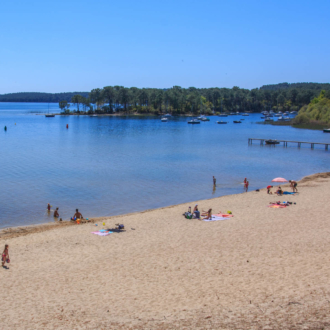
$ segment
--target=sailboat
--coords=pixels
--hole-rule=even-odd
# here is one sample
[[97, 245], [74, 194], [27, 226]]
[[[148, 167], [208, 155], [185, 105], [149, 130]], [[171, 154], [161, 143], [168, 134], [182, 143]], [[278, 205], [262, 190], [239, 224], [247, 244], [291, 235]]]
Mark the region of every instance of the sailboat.
[[223, 113], [222, 104], [222, 98], [221, 101], [221, 114], [220, 112], [219, 117], [228, 117], [228, 114]]
[[50, 114], [49, 111], [49, 102], [48, 105], [48, 114], [47, 114], [44, 116], [48, 118], [49, 117], [55, 117], [55, 115], [54, 114]]

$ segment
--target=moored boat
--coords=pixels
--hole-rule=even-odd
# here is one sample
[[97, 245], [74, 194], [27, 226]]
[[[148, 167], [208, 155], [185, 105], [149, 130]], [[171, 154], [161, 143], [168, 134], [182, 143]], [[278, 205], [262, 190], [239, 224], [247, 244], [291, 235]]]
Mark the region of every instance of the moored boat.
[[223, 121], [217, 121], [217, 124], [227, 124], [227, 122]]
[[165, 117], [164, 117], [162, 118], [161, 119], [162, 122], [167, 122], [169, 120]]
[[326, 133], [330, 133], [330, 128], [326, 129], [323, 129], [323, 132]]
[[232, 122], [236, 124], [241, 123], [241, 121], [234, 121]]
[[193, 119], [189, 121], [188, 120], [188, 124], [200, 124], [200, 121], [197, 119]]
[[265, 143], [268, 144], [274, 145], [277, 144], [281, 143], [276, 140], [268, 139], [270, 140], [265, 140]]
[[47, 114], [44, 116], [48, 118], [51, 117], [55, 117], [55, 115], [53, 114]]

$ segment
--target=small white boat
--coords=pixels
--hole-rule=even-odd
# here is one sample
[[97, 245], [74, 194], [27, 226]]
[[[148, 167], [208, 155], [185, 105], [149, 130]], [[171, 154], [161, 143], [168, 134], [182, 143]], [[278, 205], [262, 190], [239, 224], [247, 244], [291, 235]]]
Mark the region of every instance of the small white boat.
[[323, 132], [326, 133], [330, 133], [330, 128], [326, 129], [323, 129]]
[[164, 122], [168, 122], [168, 119], [165, 117], [164, 117], [160, 119], [162, 120], [160, 121]]
[[277, 121], [284, 121], [284, 119], [281, 115], [281, 117], [279, 117]]
[[217, 121], [217, 124], [227, 124], [227, 122], [223, 121]]
[[266, 122], [274, 121], [275, 120], [269, 117], [266, 117], [265, 119], [265, 123]]
[[193, 119], [189, 121], [188, 120], [188, 124], [200, 124], [200, 121], [197, 119]]
[[245, 113], [243, 113], [242, 116], [249, 116], [249, 114]]
[[163, 116], [165, 117], [171, 117], [172, 115], [168, 113]]

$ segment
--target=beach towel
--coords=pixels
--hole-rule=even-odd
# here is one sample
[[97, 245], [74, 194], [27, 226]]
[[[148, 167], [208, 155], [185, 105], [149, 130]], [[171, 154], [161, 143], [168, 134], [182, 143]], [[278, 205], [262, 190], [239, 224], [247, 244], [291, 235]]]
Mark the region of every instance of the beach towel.
[[224, 220], [228, 220], [231, 218], [227, 217], [221, 217], [213, 215], [212, 214], [212, 219], [203, 219], [203, 221], [215, 221]]
[[293, 195], [297, 192], [292, 192], [284, 191], [283, 194], [286, 195]]
[[100, 231], [95, 231], [97, 232], [92, 232], [92, 234], [93, 234], [101, 236], [107, 236], [111, 234], [113, 232], [107, 231], [102, 232]]
[[268, 207], [273, 208], [285, 208], [288, 206], [284, 205], [279, 205], [276, 204], [272, 205], [268, 205]]
[[235, 216], [232, 214], [224, 214], [218, 213], [220, 214], [216, 214], [213, 216], [222, 217], [227, 217], [227, 218]]

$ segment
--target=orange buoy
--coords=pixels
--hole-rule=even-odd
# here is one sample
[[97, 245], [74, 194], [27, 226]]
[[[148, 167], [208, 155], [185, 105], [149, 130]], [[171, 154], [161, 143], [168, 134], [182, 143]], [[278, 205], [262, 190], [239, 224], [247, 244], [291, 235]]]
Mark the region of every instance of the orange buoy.
[[68, 123], [66, 126], [67, 130], [69, 127]]

